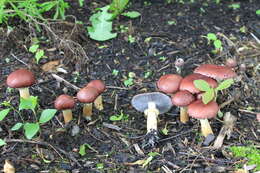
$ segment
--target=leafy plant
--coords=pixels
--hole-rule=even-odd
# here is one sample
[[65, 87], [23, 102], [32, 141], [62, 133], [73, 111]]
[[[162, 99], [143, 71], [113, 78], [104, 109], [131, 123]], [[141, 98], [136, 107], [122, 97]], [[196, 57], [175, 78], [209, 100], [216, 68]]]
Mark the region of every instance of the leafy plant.
[[34, 44], [30, 46], [29, 51], [30, 52], [35, 54], [34, 58], [36, 59], [36, 63], [38, 64], [40, 60], [41, 59], [47, 57], [43, 54], [45, 54], [44, 50], [39, 48], [39, 44]]
[[208, 33], [206, 37], [207, 38], [209, 43], [212, 42], [213, 42], [213, 47], [214, 45], [215, 50], [213, 50], [213, 53], [217, 53], [222, 51], [223, 49], [221, 40], [218, 39], [216, 35], [217, 34], [212, 33]]
[[228, 88], [234, 83], [233, 79], [227, 79], [218, 84], [218, 85], [216, 88], [212, 88], [206, 81], [202, 80], [194, 80], [194, 86], [201, 91], [203, 91], [204, 92], [202, 96], [202, 100], [204, 104], [206, 104], [215, 99], [216, 100], [217, 95], [218, 91], [220, 91]]
[[126, 120], [124, 121], [128, 120], [129, 115], [123, 113], [122, 109], [120, 112], [120, 114], [117, 114], [110, 116], [109, 120], [112, 121], [117, 121]]
[[126, 78], [123, 82], [126, 87], [131, 86], [135, 83], [134, 82], [135, 73], [131, 72], [128, 73], [128, 78]]
[[131, 36], [133, 35], [128, 35], [128, 39], [129, 43], [134, 43], [135, 41], [135, 37]]

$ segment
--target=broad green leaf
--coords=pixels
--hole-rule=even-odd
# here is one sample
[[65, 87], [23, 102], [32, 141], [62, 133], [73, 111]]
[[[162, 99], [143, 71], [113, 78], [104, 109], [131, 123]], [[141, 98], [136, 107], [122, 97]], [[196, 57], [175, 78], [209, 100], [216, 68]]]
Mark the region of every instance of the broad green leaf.
[[0, 111], [0, 121], [1, 121], [6, 117], [10, 110], [9, 108], [7, 109], [3, 109], [5, 110]]
[[35, 55], [35, 57], [37, 64], [39, 63], [40, 59], [44, 57], [44, 50], [40, 49], [39, 51], [38, 49]]
[[39, 47], [39, 45], [37, 44], [33, 44], [31, 47], [30, 45], [29, 52], [34, 53], [36, 52]]
[[214, 94], [214, 89], [211, 88], [211, 89], [207, 91], [204, 93], [203, 93], [202, 97], [202, 101], [204, 104], [208, 104], [209, 102], [213, 100], [215, 95]]
[[23, 125], [23, 123], [17, 123], [10, 129], [13, 131], [19, 130]]
[[4, 140], [0, 139], [0, 146], [6, 145], [6, 142]]
[[201, 91], [207, 91], [211, 89], [210, 85], [205, 81], [200, 79], [201, 80], [194, 80], [193, 83], [195, 87]]
[[140, 16], [141, 14], [139, 12], [135, 11], [129, 11], [131, 12], [126, 12], [121, 14], [121, 15], [131, 18], [136, 18]]
[[216, 89], [217, 90], [223, 90], [229, 88], [234, 82], [234, 80], [232, 79], [229, 79], [222, 81], [218, 86]]
[[20, 98], [19, 110], [28, 109], [32, 109], [30, 110], [35, 111], [35, 109], [37, 105], [37, 96], [29, 96], [31, 97], [27, 99], [20, 97]]
[[36, 135], [40, 128], [40, 127], [38, 123], [25, 123], [24, 125], [25, 135], [27, 139], [31, 139]]
[[220, 49], [222, 46], [222, 42], [221, 41], [217, 39], [218, 40], [215, 40], [213, 44], [215, 45], [213, 46], [217, 49]]
[[117, 33], [112, 33], [112, 24], [111, 17], [112, 19], [112, 14], [108, 12], [108, 10], [110, 6], [108, 5], [99, 9], [102, 10], [94, 14], [90, 17], [90, 20], [92, 25], [91, 27], [87, 27], [88, 32], [90, 36], [90, 38], [99, 41], [105, 41], [116, 37], [117, 35]]
[[40, 125], [41, 124], [45, 123], [52, 119], [55, 114], [57, 111], [56, 109], [45, 109], [44, 111], [43, 109], [43, 113], [42, 111], [39, 121]]
[[208, 33], [207, 35], [207, 39], [210, 40], [214, 41], [217, 40], [217, 36], [213, 33]]
[[86, 155], [86, 146], [87, 145], [83, 144], [81, 146], [80, 144], [79, 154], [82, 156]]

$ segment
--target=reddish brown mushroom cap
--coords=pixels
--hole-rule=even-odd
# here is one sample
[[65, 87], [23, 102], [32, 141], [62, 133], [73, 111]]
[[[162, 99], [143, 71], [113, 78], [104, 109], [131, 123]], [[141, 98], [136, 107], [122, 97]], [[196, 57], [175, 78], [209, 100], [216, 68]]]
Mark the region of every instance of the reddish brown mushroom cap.
[[236, 74], [230, 67], [217, 65], [209, 64], [204, 64], [198, 67], [194, 70], [194, 73], [198, 73], [204, 75], [218, 80], [222, 80], [236, 77]]
[[7, 85], [12, 88], [23, 88], [28, 87], [34, 84], [35, 82], [35, 78], [33, 74], [33, 73], [26, 69], [20, 69], [15, 71], [10, 74], [9, 75], [7, 78]]
[[193, 82], [195, 81], [193, 80], [203, 80], [207, 82], [212, 88], [216, 88], [218, 85], [218, 83], [213, 79], [203, 75], [195, 73], [189, 75], [184, 78], [183, 79], [180, 84], [180, 90], [186, 90], [193, 94], [196, 93], [200, 93], [201, 91], [195, 87]]
[[98, 97], [99, 93], [97, 89], [92, 87], [84, 87], [86, 88], [82, 88], [77, 94], [77, 98], [80, 102], [85, 103], [90, 103], [94, 102], [97, 97]]
[[177, 106], [186, 106], [188, 105], [196, 99], [194, 97], [190, 92], [186, 91], [179, 91], [173, 96], [172, 97], [172, 103]]
[[99, 93], [105, 92], [103, 91], [107, 88], [106, 87], [103, 81], [99, 80], [93, 80], [89, 82], [86, 86], [87, 87], [92, 87], [97, 89]]
[[172, 93], [176, 92], [179, 88], [180, 83], [182, 79], [183, 78], [179, 75], [175, 74], [167, 74], [162, 76], [161, 76], [157, 83], [157, 86], [159, 90], [165, 93], [171, 94]]
[[54, 104], [56, 109], [60, 110], [71, 109], [73, 108], [75, 104], [75, 101], [71, 96], [64, 94], [62, 95], [61, 95], [58, 97], [56, 99]]
[[205, 104], [201, 101], [203, 100], [198, 100], [192, 103], [188, 106], [188, 112], [189, 116], [190, 116], [197, 119], [207, 119], [212, 118], [216, 116], [219, 109], [219, 108], [218, 104], [214, 101], [209, 102], [208, 104]]

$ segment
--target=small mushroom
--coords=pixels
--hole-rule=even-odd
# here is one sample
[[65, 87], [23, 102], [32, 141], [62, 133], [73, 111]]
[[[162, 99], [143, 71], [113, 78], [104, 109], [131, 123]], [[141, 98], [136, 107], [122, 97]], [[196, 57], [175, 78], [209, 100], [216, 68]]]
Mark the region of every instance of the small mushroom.
[[147, 117], [147, 133], [154, 133], [156, 136], [157, 134], [157, 118], [159, 114], [161, 114], [165, 113], [171, 109], [172, 105], [171, 98], [166, 95], [162, 93], [158, 92], [151, 92], [153, 93], [149, 93], [139, 94], [133, 97], [131, 103], [134, 108], [139, 111], [144, 113]]
[[99, 95], [96, 99], [95, 98], [94, 105], [98, 110], [102, 110], [104, 109], [103, 104], [102, 97], [102, 93], [105, 91], [106, 87], [103, 81], [99, 80], [93, 80], [87, 84], [86, 87], [92, 87], [97, 89], [99, 93]]
[[208, 121], [208, 119], [216, 117], [217, 113], [219, 109], [219, 108], [218, 104], [214, 101], [209, 102], [208, 104], [205, 104], [201, 101], [203, 100], [198, 100], [188, 105], [188, 115], [192, 117], [200, 120], [201, 127], [201, 131], [203, 135], [203, 136], [207, 137], [210, 134], [214, 135], [211, 127]]
[[157, 84], [158, 89], [162, 92], [166, 93], [167, 94], [172, 94], [179, 90], [180, 83], [182, 79], [183, 78], [179, 75], [175, 74], [167, 74], [162, 76], [161, 76], [158, 81]]
[[63, 116], [65, 124], [66, 124], [71, 121], [73, 117], [72, 114], [72, 110], [70, 110], [74, 107], [75, 103], [74, 99], [71, 96], [64, 94], [56, 98], [55, 102], [54, 103], [56, 109], [58, 110], [62, 110], [63, 114]]
[[18, 70], [17, 70], [8, 75], [7, 79], [7, 83], [8, 87], [15, 88], [19, 89], [20, 97], [27, 99], [30, 97], [29, 88], [27, 87], [29, 87], [35, 83], [35, 78], [33, 74], [33, 73], [26, 69], [20, 69]]
[[194, 97], [190, 92], [186, 91], [179, 91], [173, 95], [172, 98], [172, 103], [175, 105], [180, 107], [180, 121], [183, 123], [187, 123], [189, 121], [189, 117], [187, 111], [187, 106], [196, 99]]
[[98, 97], [99, 93], [97, 89], [92, 87], [84, 87], [86, 88], [82, 88], [77, 94], [77, 99], [82, 103], [84, 103], [83, 110], [83, 117], [87, 120], [91, 120], [92, 112], [92, 104], [97, 97]]

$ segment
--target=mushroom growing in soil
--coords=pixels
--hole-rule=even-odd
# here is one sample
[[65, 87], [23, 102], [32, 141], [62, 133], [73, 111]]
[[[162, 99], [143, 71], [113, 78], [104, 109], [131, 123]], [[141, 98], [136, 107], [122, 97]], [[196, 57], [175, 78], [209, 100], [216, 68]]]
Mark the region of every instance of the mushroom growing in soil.
[[[157, 118], [159, 114], [161, 114], [165, 113], [171, 109], [172, 105], [171, 98], [166, 95], [162, 93], [158, 92], [151, 92], [153, 93], [149, 93], [139, 94], [133, 97], [131, 103], [134, 108], [139, 111], [144, 113], [147, 117], [147, 134], [152, 134], [152, 136], [156, 139], [158, 139], [157, 128]], [[153, 145], [155, 141], [153, 139], [149, 141]]]
[[56, 98], [55, 102], [54, 103], [56, 109], [58, 110], [62, 110], [63, 114], [63, 116], [65, 124], [66, 124], [71, 121], [73, 117], [72, 114], [72, 110], [70, 110], [74, 107], [75, 103], [74, 99], [71, 96], [64, 94]]
[[189, 121], [189, 117], [187, 111], [187, 106], [196, 99], [194, 97], [190, 92], [186, 91], [179, 91], [173, 95], [172, 98], [172, 103], [175, 105], [180, 107], [180, 121], [183, 123], [187, 123]]
[[7, 83], [8, 87], [15, 88], [19, 89], [20, 97], [27, 99], [30, 97], [29, 88], [29, 87], [35, 83], [35, 78], [32, 72], [26, 69], [20, 69], [18, 70], [17, 70], [8, 75], [7, 79]]
[[157, 86], [160, 91], [163, 92], [167, 94], [172, 94], [179, 90], [180, 83], [182, 79], [183, 78], [179, 75], [175, 74], [168, 74], [161, 76], [157, 82]]
[[214, 101], [209, 102], [208, 104], [205, 104], [201, 101], [203, 100], [198, 100], [196, 101], [195, 101], [189, 105], [188, 106], [188, 115], [192, 117], [200, 120], [201, 127], [201, 131], [204, 137], [206, 137], [211, 134], [214, 135], [211, 127], [208, 121], [208, 119], [216, 117], [219, 108], [218, 104]]
[[86, 86], [87, 87], [92, 87], [97, 89], [99, 93], [99, 95], [96, 99], [95, 98], [94, 105], [98, 110], [102, 110], [104, 109], [103, 104], [102, 97], [102, 93], [105, 91], [106, 87], [103, 81], [99, 80], [93, 80], [89, 82]]
[[97, 97], [98, 97], [99, 93], [97, 89], [92, 87], [85, 87], [81, 89], [77, 94], [77, 99], [82, 103], [84, 103], [83, 110], [83, 117], [87, 120], [91, 120], [92, 112], [92, 104]]

